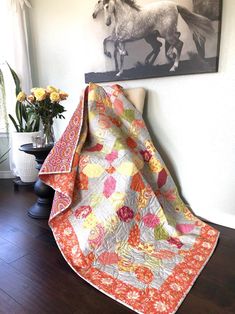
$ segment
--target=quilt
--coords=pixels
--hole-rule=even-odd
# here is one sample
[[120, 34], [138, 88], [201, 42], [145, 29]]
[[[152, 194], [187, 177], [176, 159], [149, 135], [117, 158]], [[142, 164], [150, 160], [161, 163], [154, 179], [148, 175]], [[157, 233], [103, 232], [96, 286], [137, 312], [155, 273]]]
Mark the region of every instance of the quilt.
[[60, 140], [56, 143], [40, 170], [40, 178], [55, 190], [55, 194], [49, 222], [60, 251], [68, 263], [78, 275], [102, 292], [138, 313], [175, 313], [215, 249], [219, 233], [213, 228], [195, 217], [180, 198], [177, 188], [167, 168], [152, 141], [141, 114], [125, 97], [122, 87], [118, 85], [104, 87], [91, 83], [86, 89], [81, 100]]

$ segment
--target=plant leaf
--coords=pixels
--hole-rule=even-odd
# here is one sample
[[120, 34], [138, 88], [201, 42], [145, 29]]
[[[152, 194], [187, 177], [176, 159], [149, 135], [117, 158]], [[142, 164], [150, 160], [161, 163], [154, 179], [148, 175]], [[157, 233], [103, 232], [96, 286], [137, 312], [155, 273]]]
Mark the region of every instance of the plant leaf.
[[35, 120], [34, 131], [39, 131], [40, 121], [39, 117], [36, 117]]
[[19, 130], [19, 128], [15, 120], [11, 114], [8, 115], [12, 122], [17, 132], [21, 132]]
[[27, 112], [25, 106], [26, 105], [21, 104], [21, 107], [22, 117], [25, 121], [26, 123], [28, 119]]
[[12, 75], [13, 79], [15, 83], [15, 88], [16, 86], [15, 90], [15, 94], [18, 95], [21, 90], [21, 87], [19, 78], [15, 71], [11, 68], [9, 64], [7, 63], [8, 66]]
[[18, 100], [16, 103], [15, 111], [17, 120], [18, 120], [19, 126], [20, 128], [20, 103]]

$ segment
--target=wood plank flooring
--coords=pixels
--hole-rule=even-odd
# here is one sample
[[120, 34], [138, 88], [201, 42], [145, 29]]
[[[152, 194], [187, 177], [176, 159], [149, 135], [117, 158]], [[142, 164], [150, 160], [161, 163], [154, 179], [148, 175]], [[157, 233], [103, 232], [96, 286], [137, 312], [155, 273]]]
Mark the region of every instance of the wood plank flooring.
[[[134, 312], [98, 291], [76, 275], [64, 260], [56, 244], [46, 221], [33, 219], [27, 216], [27, 209], [33, 204], [36, 199], [32, 188], [20, 186], [19, 191], [14, 191], [12, 180], [0, 180], [0, 314], [45, 314], [126, 314]], [[179, 309], [177, 314], [235, 314], [235, 230], [213, 225], [222, 232], [218, 245], [214, 254]]]

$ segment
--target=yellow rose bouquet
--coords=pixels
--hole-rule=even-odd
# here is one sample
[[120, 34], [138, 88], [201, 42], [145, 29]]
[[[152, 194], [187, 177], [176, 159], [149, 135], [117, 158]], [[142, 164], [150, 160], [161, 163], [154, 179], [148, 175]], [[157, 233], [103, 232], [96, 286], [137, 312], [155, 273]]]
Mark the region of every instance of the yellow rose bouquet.
[[64, 106], [60, 104], [60, 102], [67, 99], [68, 94], [52, 86], [47, 86], [47, 88], [33, 88], [30, 95], [26, 95], [23, 91], [20, 92], [17, 97], [17, 101], [26, 103], [26, 108], [28, 113], [32, 114], [35, 118], [40, 117], [43, 127], [45, 138], [46, 144], [50, 144], [54, 142], [54, 136], [52, 131], [53, 119], [56, 118], [65, 118], [62, 113], [65, 112]]

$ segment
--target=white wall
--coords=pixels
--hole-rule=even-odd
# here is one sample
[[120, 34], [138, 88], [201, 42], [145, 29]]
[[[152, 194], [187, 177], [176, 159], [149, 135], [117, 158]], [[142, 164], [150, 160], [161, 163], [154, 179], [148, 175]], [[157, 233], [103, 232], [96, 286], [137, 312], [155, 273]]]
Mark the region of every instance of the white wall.
[[[174, 176], [181, 190], [183, 196], [197, 214], [211, 221], [235, 228], [235, 86], [235, 38], [234, 34], [235, 24], [235, 1], [224, 0], [219, 73], [139, 80], [135, 81], [121, 82], [124, 87], [135, 87], [140, 86], [146, 88], [148, 92], [148, 97], [146, 105], [145, 118], [156, 142], [166, 162]], [[57, 136], [61, 134], [65, 127], [79, 100], [79, 95], [84, 86], [84, 73], [93, 66], [110, 66], [109, 60], [105, 60], [102, 54], [101, 42], [102, 38], [99, 31], [103, 28], [102, 21], [92, 20], [91, 16], [96, 0], [83, 1], [79, 0], [61, 1], [57, 0], [32, 0], [33, 8], [30, 12], [31, 36], [31, 53], [34, 85], [44, 86], [48, 84], [55, 85], [68, 92], [70, 96], [66, 104], [67, 112], [66, 121], [59, 121], [56, 126]]]

